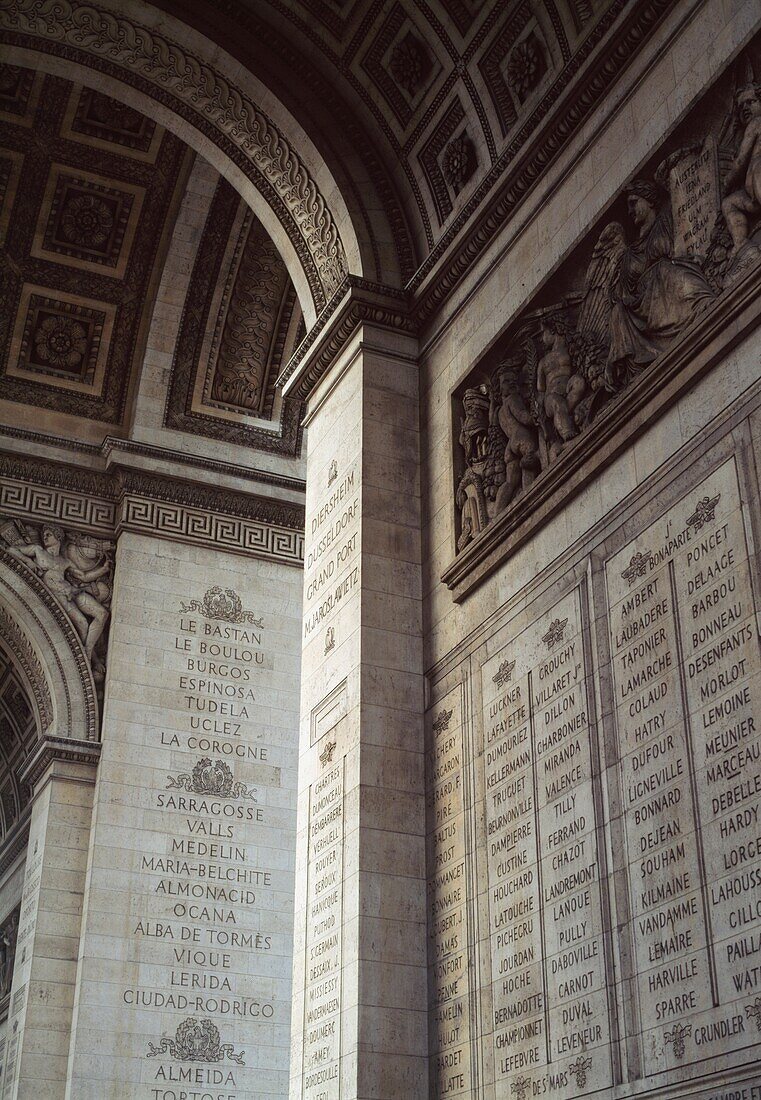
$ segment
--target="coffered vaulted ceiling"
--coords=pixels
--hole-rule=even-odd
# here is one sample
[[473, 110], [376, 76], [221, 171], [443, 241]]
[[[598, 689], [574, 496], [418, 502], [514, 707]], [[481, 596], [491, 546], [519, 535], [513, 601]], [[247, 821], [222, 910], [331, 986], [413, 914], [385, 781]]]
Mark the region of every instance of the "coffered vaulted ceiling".
[[[62, 414], [102, 424], [104, 433], [119, 434], [128, 428], [131, 398], [138, 383], [157, 292], [193, 156], [187, 146], [148, 118], [115, 99], [52, 76], [9, 65], [0, 66], [0, 354], [0, 394], [13, 421], [13, 404], [44, 410], [46, 427]], [[290, 278], [273, 242], [233, 189], [217, 177], [217, 190], [200, 233], [192, 283], [184, 309], [164, 415], [166, 426], [294, 455], [298, 447], [298, 407], [275, 394], [275, 378], [300, 335], [301, 314]]]
[[[392, 231], [401, 281], [415, 293], [457, 236], [474, 233], [479, 216], [507, 217], [561, 147], [615, 81], [631, 56], [674, 4], [674, 0], [517, 0], [506, 2], [471, 0], [213, 0], [161, 0], [158, 4], [219, 42], [273, 88], [315, 141], [373, 234], [373, 215], [366, 200], [365, 178], [379, 197]], [[376, 279], [383, 268], [383, 242], [377, 233], [373, 244]], [[492, 204], [499, 191], [502, 204], [496, 213]]]
[[[353, 245], [340, 239], [339, 223], [357, 234], [364, 278], [405, 288], [420, 322], [431, 316], [599, 102], [676, 0], [419, 0], [158, 0], [133, 19], [132, 4], [105, 0], [95, 35], [81, 33], [94, 10], [78, 0], [65, 0], [43, 20], [31, 0], [5, 0], [5, 41], [71, 58], [97, 71], [116, 93], [124, 80], [176, 113], [181, 134], [194, 127], [252, 181], [298, 256], [311, 294], [311, 317], [341, 286]], [[0, 119], [5, 137], [0, 169], [3, 316], [0, 331], [0, 399], [86, 419], [114, 434], [127, 433], [155, 299], [194, 155], [181, 140], [121, 101], [45, 74], [8, 66], [0, 68]], [[299, 451], [298, 405], [278, 395], [273, 382], [304, 332], [300, 306], [278, 250], [256, 217], [216, 172], [217, 187], [198, 237], [169, 372], [164, 426], [285, 454]], [[287, 136], [242, 90], [248, 79], [210, 44], [216, 43], [284, 105], [333, 176], [352, 223], [331, 209], [330, 179], [315, 184], [311, 154], [295, 132]], [[157, 6], [176, 19], [157, 18]]]

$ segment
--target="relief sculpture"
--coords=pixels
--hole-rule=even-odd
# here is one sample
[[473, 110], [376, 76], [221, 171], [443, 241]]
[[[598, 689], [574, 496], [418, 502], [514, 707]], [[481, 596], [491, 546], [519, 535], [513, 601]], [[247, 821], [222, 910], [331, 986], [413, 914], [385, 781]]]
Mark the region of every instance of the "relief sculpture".
[[29, 566], [63, 607], [82, 641], [96, 680], [102, 682], [105, 670], [106, 640], [105, 631], [109, 620], [114, 568], [114, 547], [110, 542], [73, 530], [66, 530], [54, 522], [35, 526], [16, 519], [0, 518], [0, 538], [9, 551]]
[[510, 506], [641, 374], [675, 343], [682, 332], [751, 271], [761, 258], [761, 90], [746, 59], [734, 75], [734, 91], [725, 98], [723, 117], [708, 126], [703, 119], [673, 141], [674, 148], [657, 158], [648, 173], [632, 180], [614, 205], [614, 216], [603, 225], [584, 261], [570, 260], [558, 280], [563, 296], [547, 303], [552, 291], [545, 291], [541, 305], [524, 312], [486, 368], [474, 372], [461, 393], [460, 440], [462, 473], [455, 493], [459, 515], [458, 550], [464, 549], [492, 519]]

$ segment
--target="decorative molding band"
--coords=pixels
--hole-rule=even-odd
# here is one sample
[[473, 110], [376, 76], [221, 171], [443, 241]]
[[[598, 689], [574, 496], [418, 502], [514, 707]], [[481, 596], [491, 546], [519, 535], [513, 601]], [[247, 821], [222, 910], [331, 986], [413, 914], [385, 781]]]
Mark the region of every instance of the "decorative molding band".
[[53, 720], [53, 706], [49, 688], [40, 660], [29, 641], [12, 615], [11, 615], [0, 605], [0, 635], [20, 665], [36, 705], [39, 717], [40, 729], [44, 732], [50, 727]]
[[53, 762], [58, 761], [83, 765], [94, 771], [100, 759], [101, 747], [100, 743], [69, 738], [46, 737], [41, 739], [19, 769], [19, 780], [33, 789]]
[[273, 559], [287, 564], [303, 567], [304, 537], [302, 531], [275, 527], [267, 523], [166, 502], [127, 495], [120, 505], [117, 534], [124, 530], [187, 542], [191, 541], [219, 550]]
[[137, 496], [151, 499], [196, 510], [213, 512], [222, 516], [230, 515], [303, 532], [305, 520], [304, 507], [300, 505], [175, 479], [162, 475], [140, 470], [115, 467], [120, 493], [120, 501], [129, 496]]
[[306, 482], [302, 479], [290, 477], [259, 469], [191, 455], [172, 449], [159, 447], [113, 437], [106, 437], [100, 450], [108, 466], [118, 463], [118, 457], [120, 453], [145, 457], [164, 462], [171, 462], [218, 474], [257, 482], [304, 493], [306, 489]]
[[514, 504], [496, 517], [445, 569], [441, 578], [451, 591], [456, 602], [461, 602], [546, 523], [669, 408], [673, 407], [679, 396], [693, 386], [699, 378], [728, 355], [734, 346], [757, 326], [761, 312], [761, 265], [750, 275], [723, 295], [712, 310], [693, 324], [680, 340], [649, 367], [629, 389], [595, 421], [585, 435], [577, 438], [517, 499]]
[[[0, 454], [0, 513], [30, 520], [63, 523], [97, 537], [113, 537], [124, 528], [179, 541], [196, 542], [222, 550], [268, 558], [301, 567], [303, 560], [304, 505], [191, 482], [119, 465], [117, 447], [108, 473], [86, 471], [40, 459]], [[282, 479], [290, 490], [302, 486], [294, 479]]]
[[[190, 467], [197, 471], [206, 471], [250, 481], [276, 486], [304, 493], [307, 485], [303, 479], [291, 477], [256, 468], [203, 457], [176, 450], [112, 436], [106, 436], [101, 445], [90, 444], [6, 425], [0, 425], [0, 436], [28, 441], [42, 446], [55, 447], [104, 459], [107, 467], [115, 463], [120, 453], [149, 458], [158, 462], [170, 462]], [[18, 462], [26, 475], [29, 462], [46, 463], [53, 477], [53, 471], [62, 469], [61, 465], [42, 459], [27, 457], [19, 458], [17, 454], [0, 454], [0, 476], [12, 477], [13, 461]], [[101, 487], [93, 488], [94, 492], [108, 495], [109, 489], [102, 487], [110, 484], [100, 471], [94, 470], [91, 475]], [[79, 469], [78, 474], [80, 478], [88, 477], [88, 471]]]
[[6, 477], [3, 467], [5, 456], [0, 456], [0, 514], [31, 518], [38, 522], [47, 521], [61, 523], [86, 531], [93, 535], [111, 536], [113, 532], [116, 518], [116, 507], [113, 501], [62, 488], [57, 488], [50, 484], [36, 484]]
[[239, 162], [280, 219], [301, 260], [318, 309], [332, 295], [346, 273], [347, 263], [339, 232], [327, 202], [301, 160], [273, 121], [223, 75], [166, 37], [128, 19], [77, 0], [0, 0], [0, 23], [7, 40], [25, 47], [84, 60], [88, 65], [137, 76], [143, 89], [160, 101], [170, 100], [175, 108], [225, 150], [231, 144], [239, 154]]
[[296, 350], [277, 381], [285, 394], [305, 401], [357, 328], [365, 323], [416, 336], [417, 326], [409, 312], [406, 292], [383, 286], [349, 275]]

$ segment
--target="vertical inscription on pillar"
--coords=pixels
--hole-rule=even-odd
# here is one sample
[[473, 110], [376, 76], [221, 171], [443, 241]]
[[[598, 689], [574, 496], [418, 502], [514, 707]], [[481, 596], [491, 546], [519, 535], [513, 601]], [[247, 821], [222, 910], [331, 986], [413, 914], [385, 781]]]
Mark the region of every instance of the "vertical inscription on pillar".
[[483, 666], [485, 807], [495, 1082], [508, 1095], [580, 1096], [611, 1084], [610, 1039], [606, 991], [598, 835], [592, 737], [587, 694], [589, 686], [583, 648], [578, 591], [573, 592], [511, 641]]
[[344, 808], [344, 759], [332, 761], [335, 742], [327, 742], [334, 748], [325, 755], [322, 774], [310, 788], [309, 841], [307, 897], [306, 974], [303, 1042], [303, 1080], [302, 1095], [305, 1100], [337, 1100], [340, 1096], [340, 1028], [342, 965], [342, 931]]
[[304, 641], [310, 641], [316, 632], [325, 638], [324, 652], [328, 652], [335, 643], [335, 629], [327, 636], [324, 628], [336, 615], [347, 598], [359, 587], [359, 502], [360, 480], [358, 467], [355, 463], [342, 472], [335, 461], [331, 465], [326, 489], [306, 521], [308, 547], [305, 561], [304, 596]]
[[428, 716], [426, 753], [428, 903], [430, 1097], [435, 1098], [471, 1094], [472, 1084], [469, 1045], [470, 1033], [466, 861], [462, 718], [460, 688], [447, 696]]
[[606, 564], [612, 657], [628, 852], [633, 931], [646, 1070], [652, 1075], [672, 1066], [708, 1060], [759, 1041], [755, 1002], [761, 995], [761, 746], [756, 718], [761, 682], [758, 635], [737, 474], [731, 459]]

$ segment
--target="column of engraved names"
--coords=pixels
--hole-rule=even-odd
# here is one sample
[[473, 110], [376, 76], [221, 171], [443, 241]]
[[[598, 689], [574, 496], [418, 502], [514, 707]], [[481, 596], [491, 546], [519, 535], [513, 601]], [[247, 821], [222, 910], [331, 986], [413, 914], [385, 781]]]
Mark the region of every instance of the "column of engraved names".
[[692, 732], [698, 809], [702, 826], [709, 928], [716, 959], [718, 1005], [713, 1011], [693, 1017], [687, 1043], [698, 1058], [714, 1058], [730, 1049], [761, 1041], [761, 740], [757, 723], [761, 698], [761, 662], [746, 538], [734, 466], [726, 464], [683, 503], [681, 519], [686, 543], [674, 556], [674, 578], [683, 659], [682, 672]]
[[714, 1002], [716, 975], [707, 928], [706, 889], [702, 842], [694, 795], [694, 771], [679, 663], [679, 645], [672, 579], [672, 553], [683, 536], [674, 532], [668, 515], [608, 562], [611, 652], [620, 757], [621, 782], [627, 843], [631, 910], [641, 1029], [654, 1029], [658, 1038], [644, 1044], [646, 1071], [652, 1073], [664, 1068], [668, 1044], [684, 1059], [688, 1020], [694, 1012], [710, 1008]]
[[303, 1081], [302, 1094], [305, 1100], [336, 1100], [340, 1095], [340, 1017], [341, 1007], [343, 850], [344, 832], [344, 764], [342, 759], [330, 766], [311, 787], [310, 796], [307, 896], [306, 973], [303, 1043]]
[[469, 1054], [469, 993], [465, 837], [461, 710], [459, 691], [444, 700], [437, 710], [430, 730], [427, 757], [427, 858], [428, 862], [429, 1006], [430, 1094], [432, 1098], [469, 1093], [471, 1088], [471, 1070]]
[[547, 1064], [546, 1001], [542, 963], [543, 949], [539, 889], [529, 677], [515, 666], [521, 659], [521, 638], [483, 666], [485, 815], [492, 1002], [492, 1020], [495, 1082], [511, 1079], [519, 1092], [527, 1070], [535, 1070]]
[[[229, 1096], [247, 1096], [260, 1090], [247, 1067], [257, 1060], [256, 1049], [244, 1048], [239, 1038], [259, 1026], [261, 1039], [285, 1049], [288, 1010], [286, 973], [290, 932], [288, 860], [280, 838], [289, 824], [288, 791], [283, 787], [281, 750], [262, 743], [254, 724], [258, 692], [274, 662], [262, 648], [262, 624], [249, 611], [208, 601], [209, 592], [203, 604], [193, 602], [200, 614], [179, 614], [171, 662], [177, 678], [169, 690], [176, 701], [165, 713], [165, 726], [154, 734], [172, 762], [163, 782], [149, 793], [148, 829], [162, 848], [140, 853], [141, 913], [131, 929], [141, 961], [140, 983], [123, 989], [124, 1006], [157, 1011], [156, 1037], [146, 1050], [150, 1100], [169, 1100], [174, 1093], [164, 1085], [187, 1079], [198, 1085], [224, 1085]], [[193, 1066], [183, 1078], [177, 1062], [193, 1061], [193, 1043], [219, 1044], [219, 1067]]]
[[610, 1042], [597, 817], [594, 789], [592, 735], [587, 696], [587, 678], [577, 592], [557, 604], [541, 625], [541, 656], [530, 671], [532, 719], [536, 766], [537, 832], [540, 839], [545, 985], [549, 1017], [550, 1065], [544, 1084], [554, 1095], [581, 1094], [611, 1084]]
[[[304, 583], [304, 642], [310, 640], [318, 629], [332, 621], [349, 596], [359, 589], [359, 473], [356, 464], [340, 473], [335, 460], [328, 470], [326, 490], [321, 496], [316, 507], [307, 517], [307, 542]], [[330, 649], [335, 642], [334, 638], [326, 640], [326, 649]]]

